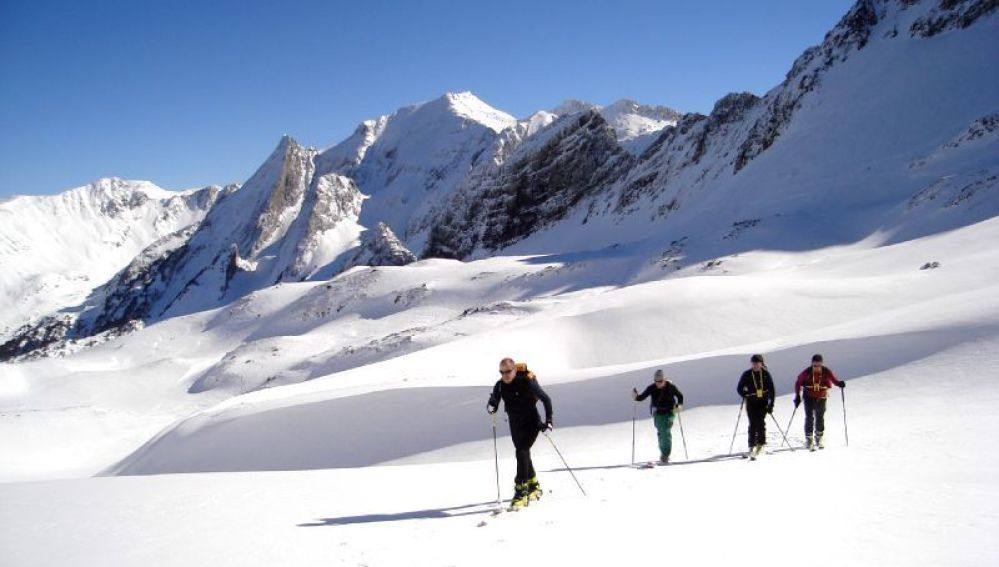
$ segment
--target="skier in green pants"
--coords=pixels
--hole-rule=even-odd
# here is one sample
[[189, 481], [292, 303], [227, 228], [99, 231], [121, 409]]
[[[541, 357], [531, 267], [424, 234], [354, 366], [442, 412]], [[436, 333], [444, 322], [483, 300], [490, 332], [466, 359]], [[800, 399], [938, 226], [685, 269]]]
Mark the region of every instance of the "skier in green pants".
[[632, 398], [636, 401], [641, 401], [651, 396], [650, 407], [650, 412], [653, 416], [658, 435], [660, 454], [660, 464], [668, 464], [672, 445], [671, 430], [676, 413], [682, 410], [683, 400], [683, 395], [675, 385], [666, 379], [662, 369], [656, 369], [654, 376], [654, 383], [649, 385], [640, 395], [635, 388], [632, 392]]

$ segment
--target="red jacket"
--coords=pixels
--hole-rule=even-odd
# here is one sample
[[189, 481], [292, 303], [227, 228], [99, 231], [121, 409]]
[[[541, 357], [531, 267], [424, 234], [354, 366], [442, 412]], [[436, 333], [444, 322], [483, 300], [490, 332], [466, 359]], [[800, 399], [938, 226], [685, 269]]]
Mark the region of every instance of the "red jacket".
[[827, 398], [827, 391], [834, 385], [838, 385], [840, 382], [829, 368], [823, 366], [820, 372], [813, 372], [810, 365], [798, 375], [795, 385], [795, 391], [796, 397], [800, 397], [800, 390], [804, 387], [807, 396], [814, 399], [820, 399]]

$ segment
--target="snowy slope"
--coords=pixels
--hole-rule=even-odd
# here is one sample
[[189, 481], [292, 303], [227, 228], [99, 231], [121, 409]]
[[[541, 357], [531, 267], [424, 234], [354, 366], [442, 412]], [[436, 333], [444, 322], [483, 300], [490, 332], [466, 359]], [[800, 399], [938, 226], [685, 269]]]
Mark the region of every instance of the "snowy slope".
[[[476, 439], [475, 421], [481, 419], [482, 373], [507, 352], [529, 361], [568, 410], [556, 412], [562, 425], [589, 426], [615, 422], [621, 416], [612, 404], [601, 410], [600, 398], [613, 398], [621, 384], [647, 376], [655, 365], [676, 363], [697, 380], [695, 406], [729, 401], [732, 377], [746, 352], [771, 351], [771, 368], [789, 374], [818, 344], [851, 360], [848, 372], [853, 375], [878, 373], [887, 359], [896, 365], [910, 361], [914, 350], [929, 352], [994, 333], [999, 311], [994, 255], [973, 245], [991, 238], [999, 226], [995, 219], [951, 235], [886, 247], [862, 246], [808, 253], [746, 255], [715, 276], [693, 267], [685, 277], [619, 288], [596, 287], [544, 297], [545, 269], [528, 277], [531, 300], [518, 310], [497, 306], [487, 318], [499, 321], [475, 323], [490, 311], [448, 319], [437, 314], [448, 308], [453, 314], [464, 306], [460, 296], [497, 300], [503, 295], [489, 296], [488, 277], [464, 283], [433, 265], [423, 268], [428, 287], [414, 307], [398, 313], [386, 312], [389, 296], [374, 304], [345, 307], [375, 321], [358, 320], [338, 330], [317, 328], [308, 335], [325, 334], [327, 342], [355, 336], [378, 325], [386, 331], [409, 327], [409, 340], [423, 348], [415, 349], [387, 335], [388, 352], [372, 352], [360, 367], [294, 387], [266, 389], [233, 400], [182, 422], [115, 469], [127, 473], [257, 470], [369, 465]], [[378, 420], [361, 419], [374, 406], [390, 414], [426, 414], [409, 427], [405, 440], [394, 441], [395, 433]], [[313, 357], [319, 375], [341, 369], [336, 362], [343, 349]], [[563, 265], [577, 283], [603, 268], [582, 263]], [[228, 367], [247, 384], [259, 383], [258, 372]], [[931, 258], [945, 258], [946, 266], [933, 270], [918, 269]], [[261, 441], [276, 448], [264, 455], [251, 449]], [[246, 349], [240, 358], [256, 358], [264, 348]], [[381, 269], [382, 281], [403, 276]], [[351, 436], [327, 435], [349, 427]], [[485, 260], [484, 265], [496, 270], [503, 264]], [[294, 433], [295, 443], [277, 442]], [[882, 353], [868, 362], [871, 350]]]
[[148, 182], [109, 178], [53, 196], [16, 196], [0, 202], [0, 292], [4, 309], [0, 311], [0, 342], [6, 339], [13, 330], [41, 316], [81, 301], [95, 288], [125, 266], [146, 247], [161, 238], [200, 221], [221, 190], [217, 187], [179, 192], [166, 191]]
[[[632, 411], [638, 412], [637, 456], [640, 461], [655, 455], [655, 437], [643, 404], [636, 409], [626, 395], [631, 386], [645, 384], [662, 361], [643, 361], [630, 369], [592, 367], [571, 377], [539, 356], [538, 373], [556, 402], [555, 440], [589, 495], [584, 498], [544, 437], [535, 447], [535, 460], [546, 494], [541, 502], [515, 515], [489, 516], [496, 493], [490, 425], [483, 407], [497, 361], [482, 352], [468, 354], [480, 361], [455, 382], [475, 387], [412, 388], [398, 407], [379, 399], [338, 418], [338, 406], [315, 404], [338, 388], [330, 384], [286, 397], [272, 390], [211, 410], [188, 422], [195, 444], [213, 429], [224, 431], [243, 421], [244, 458], [284, 460], [288, 450], [325, 437], [328, 453], [357, 438], [356, 452], [397, 450], [415, 441], [422, 452], [429, 438], [449, 444], [459, 431], [475, 441], [421, 454], [389, 466], [308, 471], [172, 475], [0, 484], [0, 549], [11, 565], [52, 565], [100, 560], [105, 565], [214, 563], [219, 565], [312, 564], [318, 560], [340, 564], [504, 565], [520, 541], [531, 541], [531, 557], [545, 562], [642, 562], [650, 551], [641, 542], [651, 531], [670, 534], [672, 560], [696, 564], [735, 561], [751, 565], [792, 564], [816, 548], [813, 539], [798, 537], [806, 510], [821, 510], [823, 553], [812, 562], [821, 565], [988, 565], [999, 551], [996, 543], [999, 460], [980, 445], [996, 426], [996, 393], [980, 388], [981, 370], [999, 363], [994, 251], [970, 252], [970, 243], [996, 234], [995, 222], [956, 233], [896, 247], [846, 250], [826, 262], [816, 255], [783, 255], [783, 268], [773, 268], [773, 258], [757, 258], [755, 270], [742, 276], [712, 277], [718, 289], [697, 289], [703, 307], [745, 289], [751, 280], [762, 280], [759, 289], [728, 300], [761, 317], [699, 318], [700, 325], [665, 321], [654, 334], [709, 336], [723, 328], [744, 338], [737, 348], [680, 357], [663, 365], [688, 397], [682, 420], [689, 458], [684, 457], [679, 429], [675, 429], [674, 467], [645, 470], [630, 469]], [[827, 416], [827, 449], [817, 454], [784, 451], [772, 421], [768, 426], [771, 448], [779, 451], [754, 463], [727, 456], [738, 405], [732, 403], [734, 380], [756, 347], [767, 352], [781, 392], [775, 415], [783, 429], [791, 418], [790, 379], [817, 349], [846, 382], [850, 447], [846, 447], [840, 398], [832, 398]], [[513, 451], [501, 420], [500, 469], [502, 498], [509, 498]], [[345, 380], [339, 400], [350, 402], [352, 384], [384, 380], [385, 370], [376, 366]], [[896, 296], [901, 308], [881, 311], [864, 306], [870, 295]], [[954, 254], [940, 269], [919, 271], [913, 259]], [[802, 317], [797, 305], [807, 305], [810, 323], [793, 337], [780, 331]], [[433, 356], [435, 366], [446, 370], [458, 348]], [[774, 310], [790, 297], [781, 283], [799, 289], [787, 311]], [[602, 343], [605, 353], [631, 349], [632, 342]], [[800, 414], [791, 427], [791, 443], [802, 443]], [[784, 543], [762, 546], [765, 553], [745, 555], [761, 539]], [[433, 370], [426, 360], [410, 360], [400, 367]], [[836, 319], [842, 309], [864, 311], [870, 316]], [[230, 456], [233, 436], [211, 447]], [[990, 272], [964, 285], [977, 266], [990, 266]], [[758, 496], [758, 505], [745, 505], [747, 486]], [[828, 286], [825, 300], [816, 300], [817, 286]], [[737, 452], [743, 443], [745, 420], [736, 439]], [[441, 392], [437, 398], [419, 397], [422, 390]], [[857, 283], [848, 293], [836, 283]], [[674, 287], [699, 278], [674, 279]], [[301, 421], [310, 414], [323, 422]]]

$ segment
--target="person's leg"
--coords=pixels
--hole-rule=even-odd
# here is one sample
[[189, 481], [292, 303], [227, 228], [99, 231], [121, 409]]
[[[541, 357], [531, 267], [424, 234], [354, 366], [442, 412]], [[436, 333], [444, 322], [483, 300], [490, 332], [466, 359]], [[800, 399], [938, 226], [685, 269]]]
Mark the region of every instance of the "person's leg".
[[804, 398], [805, 423], [804, 428], [806, 438], [813, 437], [814, 431], [815, 401], [807, 395]]
[[661, 450], [662, 454], [666, 456], [667, 460], [671, 455], [672, 440], [671, 431], [675, 414], [672, 412], [664, 415], [663, 418], [664, 425], [662, 434], [662, 438], [660, 441]]
[[657, 442], [661, 459], [667, 455], [665, 447], [665, 437], [666, 423], [665, 416], [654, 412], [653, 417], [654, 423], [657, 433]]
[[534, 426], [529, 428], [525, 433], [526, 459], [526, 465], [527, 467], [525, 472], [526, 476], [524, 481], [536, 480], [536, 472], [533, 464], [533, 460], [531, 454], [531, 450], [540, 432], [540, 424], [535, 424]]
[[539, 434], [540, 424], [534, 424], [525, 434], [526, 453], [525, 458], [527, 464], [526, 479], [524, 482], [525, 493], [529, 499], [537, 500], [541, 497], [542, 492], [533, 463], [533, 459], [530, 451]]
[[756, 445], [757, 434], [756, 429], [757, 426], [755, 418], [755, 404], [750, 397], [745, 403], [748, 427], [748, 445], [750, 449], [753, 449]]
[[766, 440], [765, 418], [766, 414], [766, 407], [764, 401], [753, 399], [751, 403], [747, 403], [749, 417], [751, 430], [750, 446], [761, 446], [765, 444]]
[[815, 406], [816, 420], [816, 442], [820, 448], [824, 448], [823, 438], [824, 432], [824, 416], [826, 408], [827, 399], [823, 398], [823, 399], [816, 400]]
[[824, 416], [826, 408], [827, 399], [821, 399], [815, 400], [814, 406], [815, 418], [815, 434], [820, 437], [824, 432]]
[[515, 420], [511, 420], [510, 425], [511, 435], [515, 450], [515, 455], [517, 464], [515, 480], [515, 485], [520, 485], [526, 481], [529, 477], [530, 469], [530, 441], [529, 432], [524, 424]]
[[815, 400], [806, 394], [804, 401], [805, 413], [805, 428], [806, 446], [811, 450], [814, 446], [814, 434]]

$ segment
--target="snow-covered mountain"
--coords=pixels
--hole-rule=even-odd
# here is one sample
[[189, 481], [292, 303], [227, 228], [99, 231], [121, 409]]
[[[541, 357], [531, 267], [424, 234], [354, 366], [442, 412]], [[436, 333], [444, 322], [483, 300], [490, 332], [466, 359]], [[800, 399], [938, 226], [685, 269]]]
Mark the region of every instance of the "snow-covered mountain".
[[410, 248], [420, 249], [433, 218], [458, 182], [476, 165], [488, 159], [500, 132], [515, 125], [514, 118], [489, 106], [469, 92], [447, 94], [436, 100], [402, 108], [391, 115], [362, 123], [350, 138], [318, 155], [317, 170], [319, 174], [334, 172], [351, 177], [368, 197], [361, 211], [360, 224], [371, 227], [381, 221], [394, 230]]
[[[990, 196], [997, 172], [995, 135], [984, 133], [999, 104], [999, 85], [993, 65], [995, 10], [982, 2], [928, 3], [859, 1], [819, 46], [808, 49], [793, 65], [784, 82], [761, 97], [737, 92], [719, 100], [709, 117], [691, 113], [661, 133], [624, 176], [590, 194], [562, 215], [560, 223], [538, 223], [532, 236], [522, 239], [505, 253], [544, 253], [591, 250], [628, 243], [656, 248], [662, 257], [681, 258], [688, 262], [707, 260], [759, 246], [813, 247], [860, 240], [880, 231], [897, 240], [960, 226], [995, 215], [999, 206]], [[937, 208], [917, 197], [931, 187], [946, 187], [949, 194], [966, 196], [950, 207]], [[449, 236], [454, 242], [472, 242], [478, 227]], [[971, 139], [973, 131], [982, 133], [971, 145], [956, 141]], [[936, 33], [925, 38], [927, 26]]]
[[550, 111], [553, 115], [562, 116], [581, 113], [593, 110], [598, 111], [614, 131], [620, 144], [633, 155], [639, 155], [655, 140], [664, 128], [675, 125], [684, 113], [666, 106], [644, 105], [630, 99], [622, 99], [603, 107], [589, 102], [569, 99]]
[[199, 223], [214, 202], [222, 188], [216, 187], [177, 192], [166, 191], [148, 182], [106, 178], [55, 196], [16, 196], [0, 202], [0, 292], [4, 308], [0, 312], [0, 343], [14, 331], [37, 317], [80, 302], [96, 287], [106, 281], [130, 262], [145, 248], [162, 238]]
[[[764, 95], [733, 93], [718, 101], [708, 117], [622, 100], [604, 107], [574, 100], [518, 121], [467, 93], [451, 94], [362, 123], [352, 137], [324, 151], [305, 149], [287, 137], [240, 191], [226, 191], [202, 228], [155, 246], [78, 308], [20, 332], [4, 349], [5, 356], [30, 351], [66, 333], [79, 337], [221, 305], [277, 282], [331, 277], [364, 256], [359, 235], [383, 222], [402, 247], [424, 257], [475, 258], [501, 252], [551, 253], [593, 250], [627, 243], [636, 254], [652, 257], [658, 266], [705, 261], [780, 240], [787, 231], [802, 235], [795, 246], [819, 246], [859, 240], [888, 225], [894, 239], [917, 236], [991, 217], [997, 205], [986, 197], [995, 185], [995, 126], [997, 89], [986, 31], [993, 24], [994, 10], [982, 2], [927, 3], [859, 1], [819, 45], [807, 50], [794, 64], [783, 83]], [[946, 195], [953, 206], [934, 208], [928, 195]], [[839, 230], [829, 231], [810, 221], [819, 214]], [[635, 267], [630, 277], [654, 277], [659, 272]], [[955, 96], [955, 84], [967, 85], [967, 95]]]

